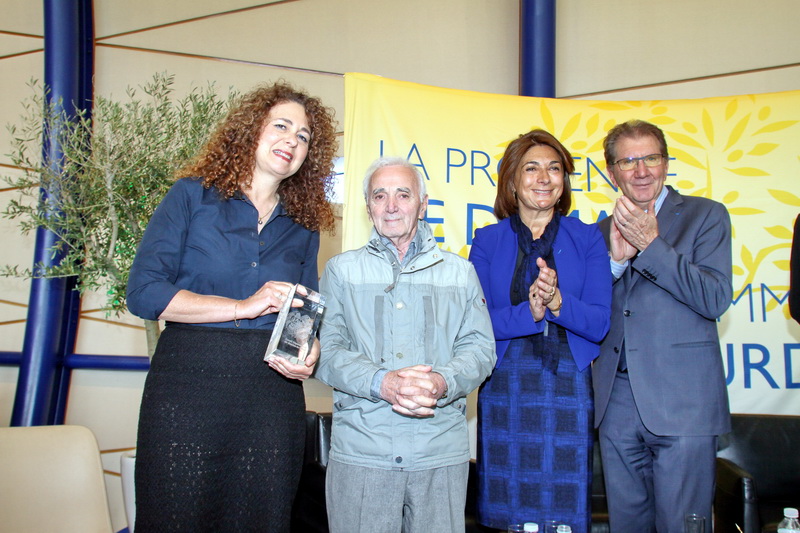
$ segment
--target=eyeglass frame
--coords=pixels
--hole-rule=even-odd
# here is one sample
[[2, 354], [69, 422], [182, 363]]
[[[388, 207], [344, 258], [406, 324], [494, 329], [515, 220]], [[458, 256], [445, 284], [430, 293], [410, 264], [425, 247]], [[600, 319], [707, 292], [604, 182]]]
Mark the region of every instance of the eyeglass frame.
[[[639, 157], [633, 157], [621, 158], [611, 164], [617, 166], [622, 171], [629, 171], [635, 169], [638, 165], [638, 161], [643, 161], [646, 167], [651, 168], [659, 166], [668, 156], [660, 153], [654, 153]], [[654, 156], [659, 156], [659, 161], [651, 165], [647, 165], [647, 159]], [[629, 169], [623, 169], [619, 164], [623, 162], [629, 162], [634, 164]]]

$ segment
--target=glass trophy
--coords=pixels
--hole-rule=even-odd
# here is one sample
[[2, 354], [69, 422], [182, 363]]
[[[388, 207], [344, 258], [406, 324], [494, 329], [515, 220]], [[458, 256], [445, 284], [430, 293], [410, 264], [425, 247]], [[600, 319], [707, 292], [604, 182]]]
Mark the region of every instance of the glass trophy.
[[[279, 312], [264, 358], [265, 362], [274, 357], [282, 357], [295, 364], [303, 363], [314, 342], [324, 309], [324, 296], [306, 287], [307, 295], [299, 294], [296, 285], [291, 288], [283, 305]], [[294, 299], [301, 300], [304, 304], [300, 307], [291, 307]]]

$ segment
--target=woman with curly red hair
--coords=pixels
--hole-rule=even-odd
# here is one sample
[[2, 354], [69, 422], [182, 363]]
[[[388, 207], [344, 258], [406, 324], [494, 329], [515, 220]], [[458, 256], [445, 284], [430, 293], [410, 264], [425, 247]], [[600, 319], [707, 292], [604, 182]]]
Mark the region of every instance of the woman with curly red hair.
[[332, 112], [318, 100], [281, 82], [249, 92], [228, 114], [196, 159], [183, 171], [153, 215], [132, 266], [128, 287], [128, 309], [145, 319], [166, 321], [145, 385], [139, 421], [136, 474], [137, 532], [156, 531], [289, 531], [291, 507], [302, 467], [305, 404], [302, 383], [312, 372], [319, 355], [319, 342], [315, 343], [305, 362], [296, 365], [280, 357], [264, 364], [263, 357], [280, 307], [294, 283], [317, 290], [317, 258], [320, 230], [333, 230], [334, 217], [326, 196], [331, 190], [336, 142]]

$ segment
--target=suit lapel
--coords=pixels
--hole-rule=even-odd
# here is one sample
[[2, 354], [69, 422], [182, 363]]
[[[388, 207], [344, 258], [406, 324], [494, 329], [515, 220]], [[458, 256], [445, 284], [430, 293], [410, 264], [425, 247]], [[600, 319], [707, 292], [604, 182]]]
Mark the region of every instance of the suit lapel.
[[666, 240], [669, 233], [681, 210], [683, 202], [682, 196], [667, 185], [668, 193], [660, 210], [657, 216], [659, 231], [659, 235]]

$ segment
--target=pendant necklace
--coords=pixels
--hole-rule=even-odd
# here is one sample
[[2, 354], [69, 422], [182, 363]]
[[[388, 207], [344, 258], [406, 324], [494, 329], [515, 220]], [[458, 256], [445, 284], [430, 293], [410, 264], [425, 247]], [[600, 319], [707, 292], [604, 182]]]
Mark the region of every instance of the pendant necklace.
[[263, 216], [259, 216], [258, 219], [258, 225], [260, 226], [266, 222], [267, 221], [277, 205], [278, 201], [277, 200], [270, 209]]

